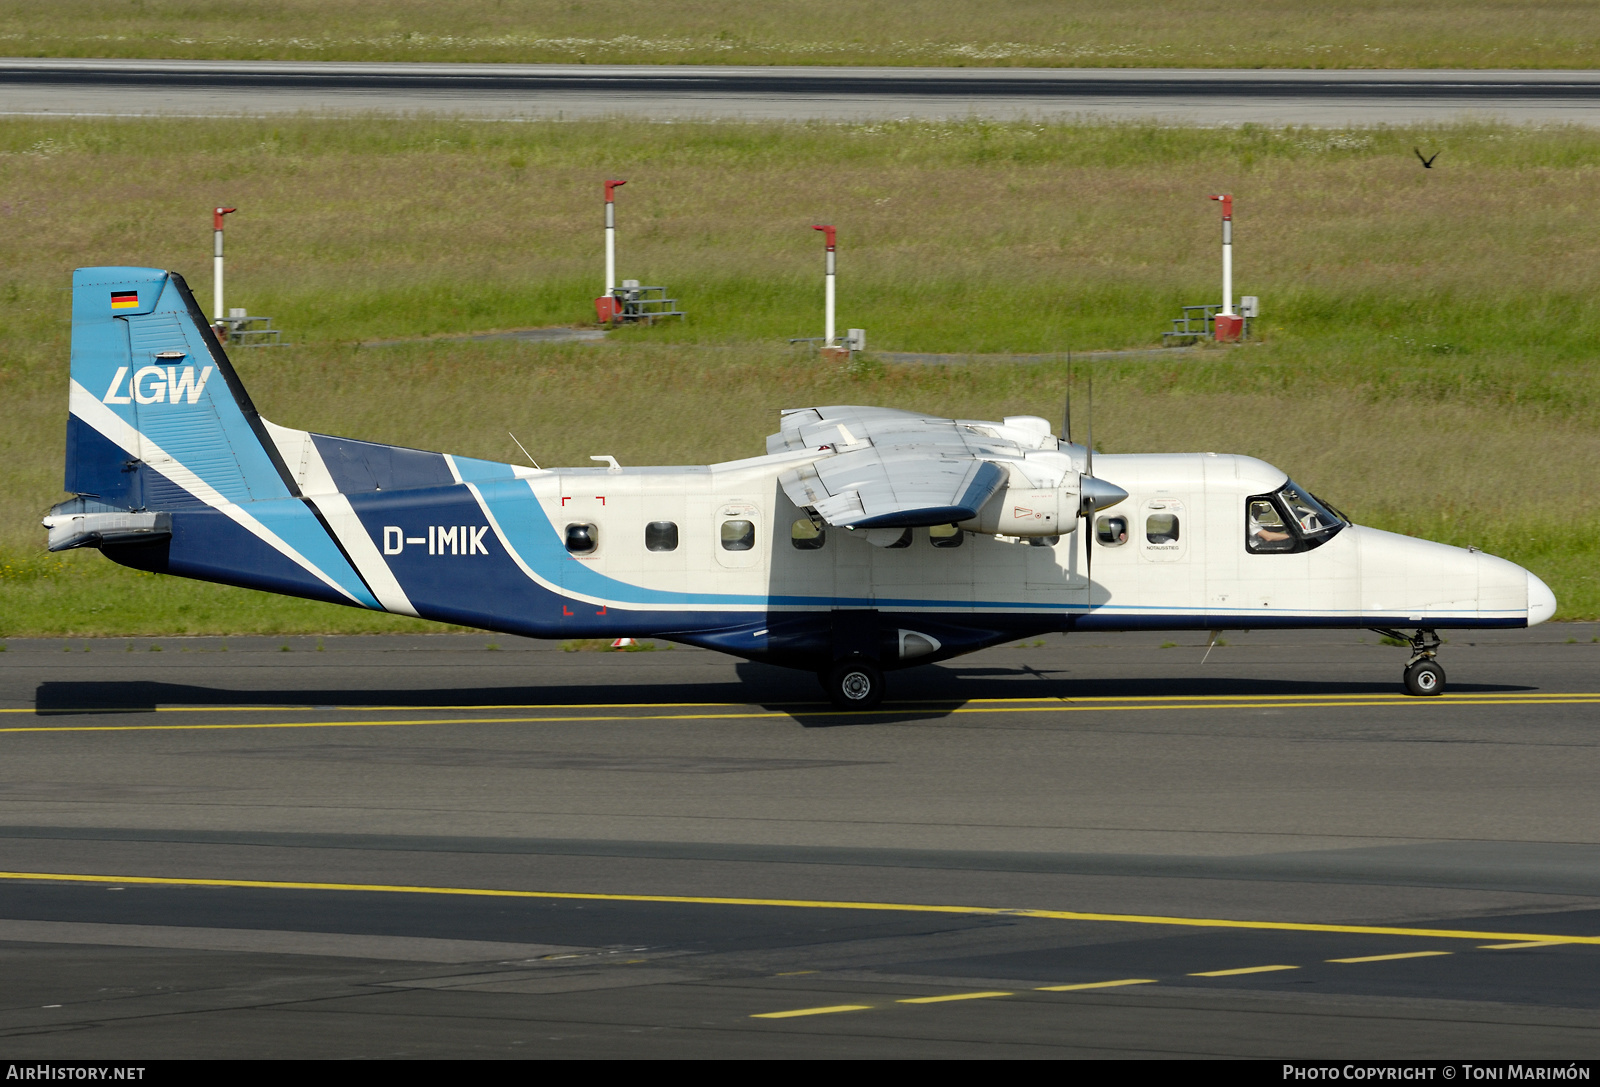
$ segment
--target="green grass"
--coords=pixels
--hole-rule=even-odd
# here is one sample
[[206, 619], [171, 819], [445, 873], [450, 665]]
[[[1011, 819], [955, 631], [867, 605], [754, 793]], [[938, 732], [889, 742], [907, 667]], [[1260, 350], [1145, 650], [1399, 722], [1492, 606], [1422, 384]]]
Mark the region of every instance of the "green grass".
[[8, 55], [262, 59], [711, 64], [818, 64], [1382, 68], [1405, 67], [1593, 67], [1600, 13], [1584, 0], [1360, 0], [1335, 5], [1312, 5], [1299, 0], [1123, 0], [1115, 5], [1083, 0], [912, 0], [893, 5], [817, 0], [771, 0], [757, 5], [729, 0], [460, 0], [449, 4], [402, 0], [64, 0], [48, 5], [8, 0], [0, 6], [0, 38]]
[[[60, 496], [71, 266], [142, 263], [183, 270], [209, 305], [209, 206], [230, 203], [230, 301], [275, 316], [297, 347], [235, 355], [262, 411], [281, 424], [498, 459], [518, 458], [509, 430], [546, 466], [611, 452], [625, 463], [700, 463], [758, 453], [780, 407], [812, 403], [875, 403], [968, 417], [1060, 413], [1065, 365], [831, 368], [785, 339], [820, 332], [820, 221], [840, 227], [840, 325], [865, 327], [877, 351], [1046, 352], [1153, 345], [1179, 306], [1216, 295], [1216, 191], [1237, 195], [1237, 291], [1263, 297], [1259, 344], [1158, 359], [1095, 364], [1095, 440], [1109, 451], [1216, 450], [1262, 455], [1367, 524], [1482, 548], [1525, 564], [1553, 585], [1565, 618], [1600, 617], [1593, 480], [1600, 476], [1600, 221], [1591, 212], [1600, 136], [1581, 129], [1468, 126], [1340, 132], [1013, 124], [771, 125], [509, 124], [290, 119], [278, 123], [0, 120], [0, 568], [0, 634], [304, 633], [439, 629], [426, 623], [122, 571], [91, 552], [45, 557], [37, 517]], [[584, 321], [598, 287], [598, 181], [629, 177], [619, 197], [621, 275], [670, 286], [692, 315], [684, 324], [621, 331], [603, 346], [433, 342], [370, 350], [359, 340]], [[1410, 157], [1414, 145], [1443, 152], [1430, 172]]]

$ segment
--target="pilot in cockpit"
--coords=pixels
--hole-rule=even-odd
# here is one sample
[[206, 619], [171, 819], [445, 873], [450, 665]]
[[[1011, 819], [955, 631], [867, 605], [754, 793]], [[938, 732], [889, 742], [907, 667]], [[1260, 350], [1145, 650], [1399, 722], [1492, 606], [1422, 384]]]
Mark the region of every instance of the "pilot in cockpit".
[[1248, 515], [1248, 547], [1253, 552], [1289, 551], [1295, 546], [1295, 538], [1284, 523], [1282, 516], [1274, 504], [1270, 500], [1256, 499], [1249, 502]]

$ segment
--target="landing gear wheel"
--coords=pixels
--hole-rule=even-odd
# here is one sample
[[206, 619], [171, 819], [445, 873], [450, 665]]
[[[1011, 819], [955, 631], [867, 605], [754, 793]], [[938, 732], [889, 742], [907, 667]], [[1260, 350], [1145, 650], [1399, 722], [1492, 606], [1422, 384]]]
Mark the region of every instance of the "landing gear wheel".
[[1446, 683], [1445, 672], [1436, 661], [1429, 659], [1415, 661], [1404, 670], [1404, 682], [1409, 694], [1416, 696], [1436, 696], [1443, 693]]
[[839, 709], [852, 710], [868, 710], [876, 707], [883, 697], [885, 683], [882, 671], [875, 665], [866, 660], [841, 662], [820, 677], [832, 704]]

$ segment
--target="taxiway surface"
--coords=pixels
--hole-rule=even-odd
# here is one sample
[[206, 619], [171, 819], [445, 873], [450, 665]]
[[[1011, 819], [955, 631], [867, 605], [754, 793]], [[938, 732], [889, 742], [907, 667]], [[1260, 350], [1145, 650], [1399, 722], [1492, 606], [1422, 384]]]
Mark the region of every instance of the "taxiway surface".
[[1443, 699], [1408, 699], [1398, 683], [1404, 652], [1355, 632], [1231, 635], [1209, 654], [1195, 636], [1057, 636], [893, 675], [895, 703], [871, 715], [837, 715], [818, 703], [813, 679], [690, 649], [594, 654], [498, 636], [10, 641], [0, 655], [0, 1046], [8, 1057], [335, 1056], [1186, 1055], [1298, 1057], [1589, 1057], [1600, 1040], [1600, 797], [1600, 626], [1550, 625], [1530, 631], [1455, 635], [1441, 654], [1452, 684]]
[[1600, 74], [1594, 71], [1416, 70], [1095, 69], [429, 64], [2, 58], [0, 62], [0, 114], [228, 116], [303, 112], [565, 119], [617, 116], [658, 120], [865, 121], [887, 119], [1127, 119], [1193, 124], [1352, 125], [1442, 123], [1467, 119], [1600, 125]]

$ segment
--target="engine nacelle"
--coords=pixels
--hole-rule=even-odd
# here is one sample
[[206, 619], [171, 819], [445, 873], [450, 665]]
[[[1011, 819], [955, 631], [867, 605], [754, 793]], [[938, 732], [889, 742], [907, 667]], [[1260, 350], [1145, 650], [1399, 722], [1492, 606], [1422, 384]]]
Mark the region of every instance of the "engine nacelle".
[[977, 517], [957, 524], [957, 528], [978, 533], [1024, 537], [1045, 537], [1062, 535], [1075, 531], [1079, 520], [1079, 476], [1073, 472], [1057, 488], [1039, 488], [1022, 485], [1013, 475], [1013, 482], [996, 493], [980, 510]]

